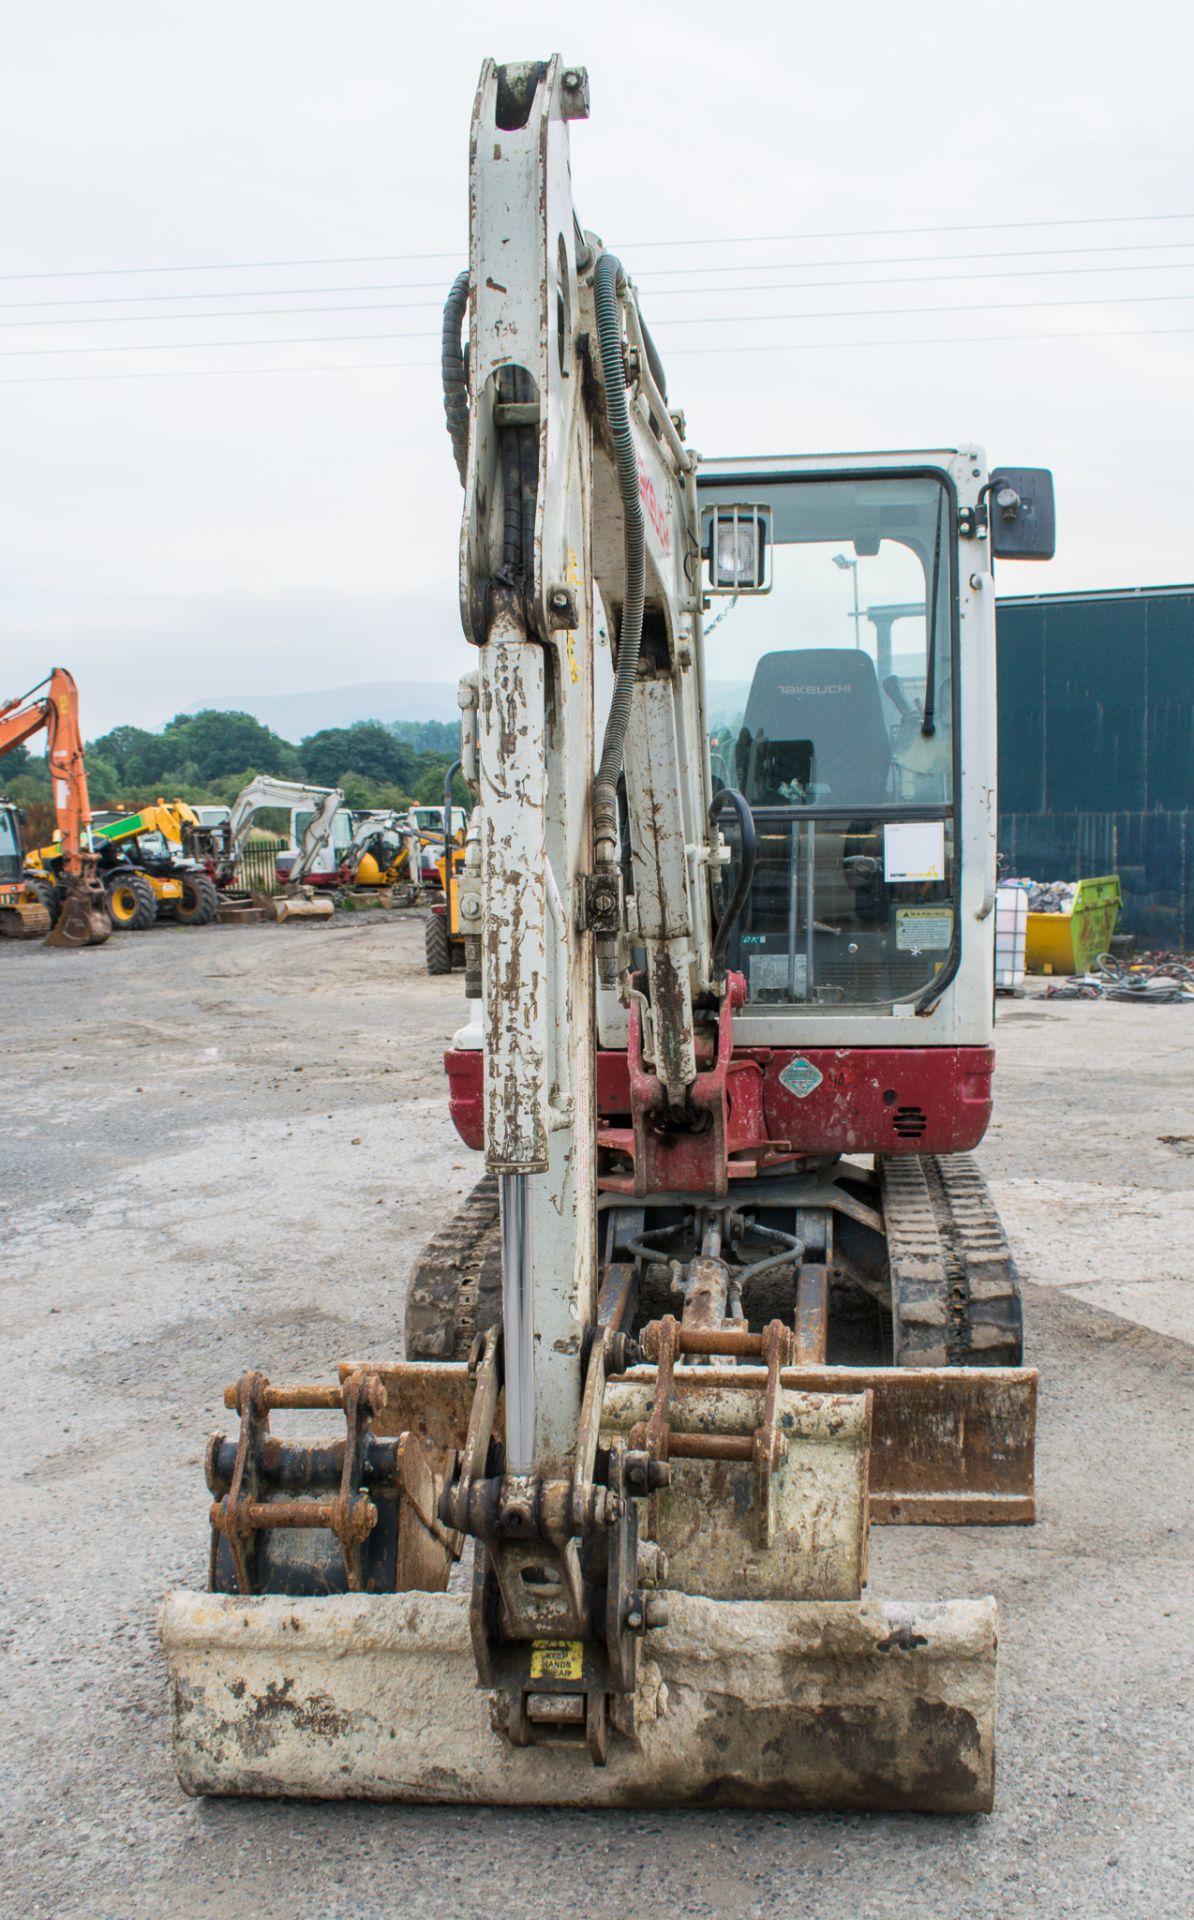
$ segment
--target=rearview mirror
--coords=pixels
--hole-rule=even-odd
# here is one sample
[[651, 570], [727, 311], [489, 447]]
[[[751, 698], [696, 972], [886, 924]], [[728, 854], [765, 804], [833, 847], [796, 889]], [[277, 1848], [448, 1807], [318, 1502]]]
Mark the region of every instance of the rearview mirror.
[[992, 470], [987, 487], [988, 519], [993, 552], [996, 558], [1049, 560], [1055, 556], [1055, 513], [1053, 477], [1049, 469], [1017, 468], [997, 468]]

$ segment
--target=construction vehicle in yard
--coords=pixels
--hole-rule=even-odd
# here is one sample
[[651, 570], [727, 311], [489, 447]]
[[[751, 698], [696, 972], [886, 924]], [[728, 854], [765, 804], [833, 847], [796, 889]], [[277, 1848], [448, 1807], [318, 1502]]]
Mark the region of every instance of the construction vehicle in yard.
[[[360, 815], [342, 865], [343, 877], [359, 886], [370, 887], [399, 885], [412, 888], [412, 893], [443, 891], [444, 832], [440, 807], [420, 806], [401, 812], [382, 810]], [[452, 808], [450, 835], [454, 847], [464, 847], [468, 819], [463, 807]]]
[[412, 898], [417, 881], [418, 838], [409, 814], [391, 808], [367, 812], [356, 820], [349, 843], [341, 856], [340, 873], [342, 884], [368, 889], [407, 888]]
[[[1019, 1289], [1005, 1238], [972, 1158], [991, 1111], [995, 858], [993, 560], [1052, 551], [1052, 482], [1043, 470], [991, 470], [973, 445], [904, 453], [697, 461], [625, 269], [573, 216], [567, 124], [588, 114], [585, 72], [553, 61], [483, 69], [472, 128], [470, 261], [444, 312], [444, 407], [464, 494], [460, 608], [477, 666], [465, 682], [463, 772], [478, 800], [460, 893], [469, 969], [482, 992], [446, 1057], [452, 1117], [488, 1175], [418, 1262], [407, 1294], [406, 1357], [348, 1358], [330, 1386], [278, 1385], [251, 1371], [224, 1395], [239, 1430], [209, 1443], [210, 1590], [166, 1596], [161, 1629], [172, 1680], [175, 1765], [188, 1792], [545, 1804], [990, 1809], [994, 1788], [997, 1611], [992, 1597], [894, 1601], [866, 1592], [868, 1525], [1031, 1522], [1036, 1373], [1022, 1364]], [[712, 785], [703, 614], [711, 596], [728, 597], [717, 645], [755, 676], [734, 740], [734, 787]], [[919, 603], [902, 654], [887, 656], [842, 604], [834, 556], [865, 571], [870, 605]], [[337, 1436], [275, 1433], [276, 1412], [338, 1410]], [[457, 1557], [471, 1561], [471, 1591], [449, 1588]]]
[[0, 703], [0, 757], [44, 730], [47, 736], [47, 756], [61, 847], [53, 871], [42, 871], [22, 853], [21, 815], [11, 802], [0, 801], [0, 934], [26, 938], [45, 936], [49, 944], [75, 947], [98, 944], [108, 939], [111, 930], [90, 838], [91, 816], [76, 684], [67, 670], [55, 667], [47, 678], [20, 697]]
[[177, 799], [140, 808], [134, 813], [97, 814], [93, 832], [110, 917], [116, 930], [142, 930], [160, 920], [201, 927], [214, 921], [219, 907], [219, 891], [203, 860], [192, 857], [196, 839], [204, 833], [198, 813], [184, 801]]
[[[342, 815], [344, 797], [341, 790], [316, 787], [267, 776], [255, 776], [236, 796], [227, 825], [224, 851], [215, 871], [218, 884], [227, 889], [238, 885], [238, 870], [246, 852], [256, 816], [264, 810], [283, 809], [291, 813], [292, 838], [296, 816], [308, 815], [294, 856], [281, 856], [275, 864], [279, 887], [277, 894], [254, 892], [254, 899], [277, 920], [329, 918], [334, 910], [331, 898], [317, 898], [310, 883], [316, 868], [332, 848], [337, 821]], [[337, 869], [334, 855], [327, 869], [334, 881]]]
[[[468, 866], [468, 846], [472, 844], [474, 869], [477, 861], [478, 835], [469, 836], [467, 825], [460, 823], [461, 809], [452, 806], [453, 783], [462, 765], [457, 761], [446, 771], [438, 854], [433, 869], [436, 882], [428, 905], [424, 923], [424, 946], [426, 970], [432, 976], [448, 974], [459, 966], [466, 966], [466, 950], [461, 913], [461, 882]], [[473, 994], [479, 991], [479, 976], [474, 972], [472, 980], [466, 982], [466, 993]]]

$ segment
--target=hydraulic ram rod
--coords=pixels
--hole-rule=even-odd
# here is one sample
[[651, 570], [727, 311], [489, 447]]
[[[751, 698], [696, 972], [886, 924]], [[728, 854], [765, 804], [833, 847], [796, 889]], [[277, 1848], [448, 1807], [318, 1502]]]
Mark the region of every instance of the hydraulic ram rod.
[[500, 1175], [502, 1255], [504, 1384], [506, 1404], [506, 1453], [508, 1470], [515, 1473], [531, 1472], [535, 1461], [534, 1337], [532, 1242], [526, 1173]]

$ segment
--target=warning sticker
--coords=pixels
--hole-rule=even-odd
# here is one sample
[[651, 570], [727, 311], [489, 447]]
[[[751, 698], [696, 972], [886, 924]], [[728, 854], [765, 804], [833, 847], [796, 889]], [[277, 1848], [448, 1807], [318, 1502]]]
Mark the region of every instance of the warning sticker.
[[884, 828], [884, 880], [889, 883], [903, 883], [940, 880], [945, 874], [945, 830], [943, 821], [905, 822], [888, 822]]
[[935, 907], [898, 908], [895, 916], [897, 949], [913, 953], [938, 952], [948, 949], [951, 943], [953, 928], [953, 914], [949, 908]]
[[575, 1640], [541, 1640], [531, 1643], [530, 1677], [534, 1680], [580, 1680], [583, 1676], [583, 1643]]
[[813, 1063], [803, 1057], [797, 1057], [785, 1066], [778, 1076], [780, 1083], [797, 1097], [803, 1099], [812, 1093], [822, 1082], [823, 1076]]

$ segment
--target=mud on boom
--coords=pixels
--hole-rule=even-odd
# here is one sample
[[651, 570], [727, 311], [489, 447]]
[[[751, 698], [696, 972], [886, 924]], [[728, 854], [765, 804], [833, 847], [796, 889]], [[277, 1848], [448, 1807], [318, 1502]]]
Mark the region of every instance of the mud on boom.
[[[567, 125], [589, 109], [584, 71], [550, 63], [483, 68], [471, 132], [471, 259], [444, 312], [444, 410], [465, 494], [459, 597], [477, 668], [463, 683], [464, 770], [477, 798], [458, 901], [476, 1015], [447, 1053], [453, 1117], [489, 1172], [417, 1265], [408, 1296], [406, 1356], [350, 1359], [334, 1387], [277, 1386], [253, 1372], [227, 1391], [240, 1428], [210, 1442], [211, 1591], [168, 1596], [162, 1627], [175, 1687], [176, 1764], [187, 1790], [428, 1800], [988, 1809], [994, 1778], [996, 1608], [991, 1598], [932, 1599], [931, 1535], [918, 1594], [905, 1602], [865, 1593], [868, 1524], [1031, 1521], [1035, 1374], [1022, 1368], [1016, 1272], [973, 1161], [990, 1109], [995, 830], [993, 556], [1045, 554], [1052, 542], [1049, 475], [989, 470], [977, 449], [701, 463], [689, 449], [627, 269], [573, 215]], [[273, 1432], [275, 1411], [335, 1409], [339, 1431], [313, 1443]]]

